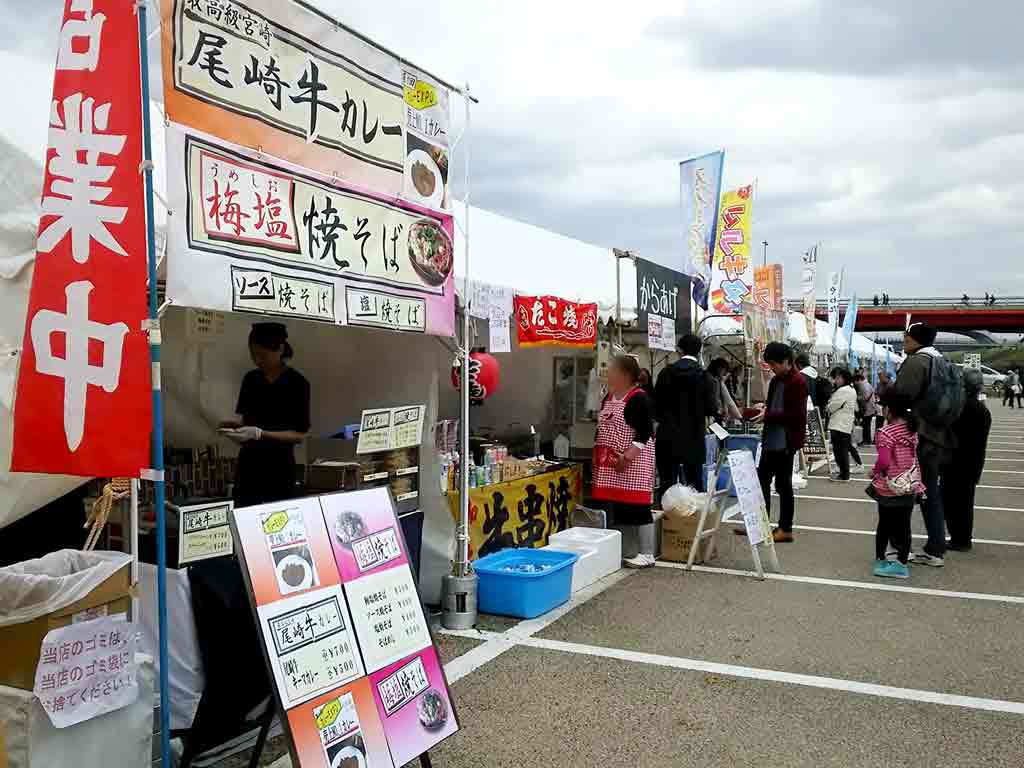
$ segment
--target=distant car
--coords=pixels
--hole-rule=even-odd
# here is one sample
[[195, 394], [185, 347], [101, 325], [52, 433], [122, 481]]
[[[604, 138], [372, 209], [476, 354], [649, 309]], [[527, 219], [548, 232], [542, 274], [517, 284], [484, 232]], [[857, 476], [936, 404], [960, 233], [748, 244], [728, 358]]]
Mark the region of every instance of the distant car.
[[[980, 369], [983, 377], [984, 387], [991, 388], [999, 392], [1002, 388], [1005, 380], [1005, 375], [985, 365], [981, 365]], [[966, 368], [962, 362], [959, 367]]]

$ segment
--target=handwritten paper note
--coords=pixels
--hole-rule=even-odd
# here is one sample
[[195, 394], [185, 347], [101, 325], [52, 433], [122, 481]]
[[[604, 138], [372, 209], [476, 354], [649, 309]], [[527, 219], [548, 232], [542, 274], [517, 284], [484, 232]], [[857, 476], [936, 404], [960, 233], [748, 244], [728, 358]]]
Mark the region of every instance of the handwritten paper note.
[[492, 305], [489, 320], [489, 342], [488, 351], [492, 353], [504, 353], [511, 352], [510, 331], [510, 319], [509, 314], [503, 308]]
[[33, 689], [55, 728], [64, 728], [125, 707], [137, 699], [139, 691], [135, 658], [138, 634], [134, 625], [111, 617], [71, 625], [49, 631], [43, 641]]
[[758, 545], [770, 537], [770, 527], [766, 506], [753, 458], [747, 450], [738, 450], [729, 452], [728, 459], [740, 509], [746, 529], [749, 542], [753, 545]]

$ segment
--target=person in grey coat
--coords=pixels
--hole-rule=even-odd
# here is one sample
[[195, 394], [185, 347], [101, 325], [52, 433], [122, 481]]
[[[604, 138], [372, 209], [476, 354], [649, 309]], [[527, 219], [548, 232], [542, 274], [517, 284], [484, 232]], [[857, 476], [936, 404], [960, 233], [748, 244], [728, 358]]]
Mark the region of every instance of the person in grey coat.
[[[918, 418], [917, 430], [919, 435], [918, 454], [922, 479], [926, 489], [922, 510], [928, 537], [923, 553], [914, 555], [914, 563], [942, 568], [947, 543], [940, 485], [940, 468], [948, 461], [955, 446], [955, 437], [950, 429], [940, 427]], [[921, 321], [910, 325], [905, 334], [904, 347], [907, 357], [899, 369], [893, 391], [910, 399], [916, 416], [925, 400], [930, 381], [933, 362], [943, 356], [932, 346], [938, 332]]]

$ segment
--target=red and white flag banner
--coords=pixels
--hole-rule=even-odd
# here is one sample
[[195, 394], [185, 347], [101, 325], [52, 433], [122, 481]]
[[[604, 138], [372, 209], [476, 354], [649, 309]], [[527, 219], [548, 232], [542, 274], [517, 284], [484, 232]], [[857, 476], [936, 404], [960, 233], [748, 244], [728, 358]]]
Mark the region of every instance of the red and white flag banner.
[[514, 304], [519, 347], [556, 346], [583, 348], [594, 348], [597, 338], [597, 317], [598, 305], [594, 303], [579, 303], [552, 296], [535, 296], [515, 295]]
[[147, 259], [142, 159], [142, 105], [138, 25], [134, 4], [125, 0], [66, 0], [54, 84], [36, 258], [29, 301], [15, 405], [12, 471], [97, 476], [136, 476], [150, 463], [151, 383], [145, 330]]

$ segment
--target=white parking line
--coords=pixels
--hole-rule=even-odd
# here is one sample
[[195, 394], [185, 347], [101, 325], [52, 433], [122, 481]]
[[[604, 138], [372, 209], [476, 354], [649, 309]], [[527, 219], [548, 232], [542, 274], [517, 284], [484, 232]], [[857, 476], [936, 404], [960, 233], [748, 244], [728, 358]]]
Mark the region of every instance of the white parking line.
[[512, 648], [518, 642], [527, 639], [602, 592], [636, 572], [622, 569], [575, 593], [569, 601], [535, 619], [522, 621], [504, 633], [496, 633], [479, 630], [449, 630], [438, 627], [434, 632], [444, 635], [485, 641], [483, 644], [445, 664], [445, 673], [450, 683], [454, 683]]
[[[812, 495], [796, 493], [794, 498], [801, 499], [854, 503], [877, 504], [874, 500], [869, 498], [859, 499], [860, 498], [837, 497]], [[1024, 512], [1024, 509], [1016, 508], [997, 507], [976, 505], [975, 510], [1010, 512]], [[778, 495], [773, 492], [773, 496]]]
[[[805, 531], [863, 535], [875, 537], [876, 532], [872, 530], [849, 529], [820, 526], [804, 525], [793, 525], [794, 530], [801, 530]], [[973, 538], [973, 543], [978, 544], [1024, 547], [1024, 542]], [[920, 540], [927, 540], [927, 535], [923, 534], [912, 534], [912, 538]], [[730, 520], [725, 522], [727, 524], [739, 526], [743, 524], [742, 520]]]
[[[1024, 486], [1011, 486], [989, 485], [977, 485], [976, 489], [1007, 490], [1018, 490], [1024, 492]], [[812, 475], [804, 477], [807, 479], [821, 481], [829, 481], [829, 477], [823, 477], [815, 475]], [[862, 482], [866, 483], [870, 482], [870, 479], [865, 477], [851, 477], [851, 482]]]
[[[868, 582], [786, 574], [765, 573], [766, 580], [810, 584], [824, 586], [836, 586], [873, 591], [890, 592], [1011, 604], [1024, 605], [1024, 596], [955, 591], [898, 585], [878, 582]], [[704, 566], [693, 566], [694, 572], [736, 576], [751, 579], [750, 571]], [[657, 561], [657, 567], [681, 570], [686, 568], [685, 564]]]
[[908, 701], [1003, 713], [1024, 714], [1024, 703], [1010, 701], [958, 695], [933, 691], [902, 688], [839, 678], [833, 678], [742, 666], [588, 645], [538, 638], [531, 638], [519, 644], [532, 648], [649, 665], [740, 678], [780, 683]]

